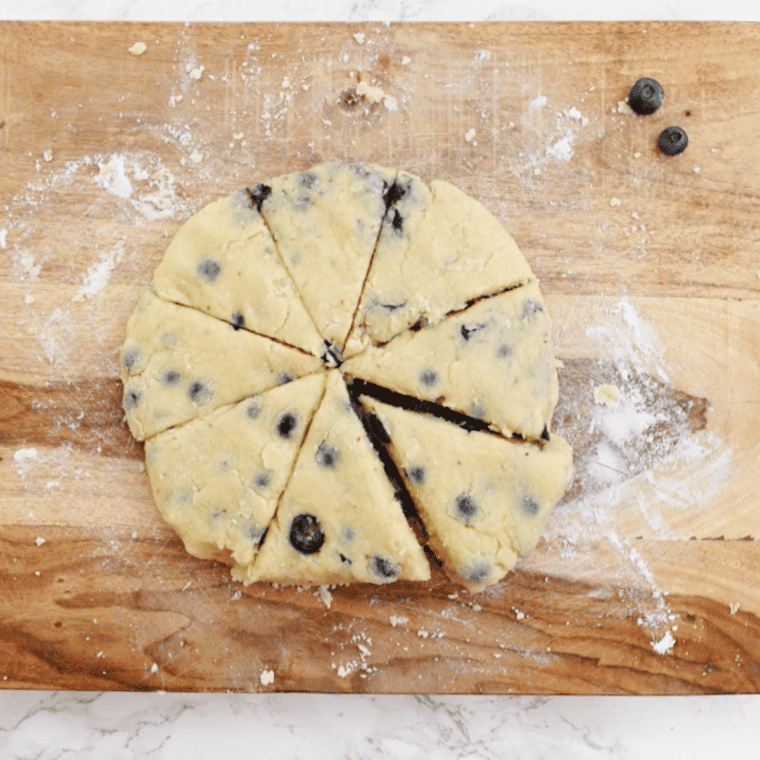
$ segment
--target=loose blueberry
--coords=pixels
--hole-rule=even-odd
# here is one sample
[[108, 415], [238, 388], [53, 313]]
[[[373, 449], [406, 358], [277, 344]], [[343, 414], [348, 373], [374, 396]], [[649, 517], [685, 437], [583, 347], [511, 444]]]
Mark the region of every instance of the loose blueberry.
[[175, 370], [169, 370], [164, 373], [163, 378], [162, 377], [164, 384], [172, 386], [178, 384], [181, 378], [180, 373]]
[[369, 559], [369, 567], [372, 573], [377, 576], [384, 579], [389, 580], [395, 579], [399, 574], [401, 569], [400, 565], [386, 558], [375, 555]]
[[200, 404], [204, 404], [211, 400], [213, 395], [211, 389], [205, 382], [195, 380], [188, 387], [188, 396], [193, 403]]
[[290, 439], [298, 426], [298, 420], [295, 414], [291, 412], [283, 412], [277, 419], [275, 425], [277, 433], [282, 439]]
[[315, 456], [317, 462], [319, 466], [330, 469], [335, 468], [340, 460], [340, 452], [338, 449], [324, 441], [318, 446]]
[[664, 100], [664, 91], [661, 85], [655, 80], [647, 77], [643, 77], [638, 79], [631, 89], [628, 96], [628, 103], [631, 108], [636, 114], [643, 115], [650, 115], [660, 108]]
[[125, 369], [129, 372], [135, 364], [140, 358], [140, 350], [137, 348], [131, 348], [124, 353], [123, 358], [123, 364]]
[[535, 516], [539, 513], [540, 509], [540, 505], [538, 501], [534, 498], [530, 496], [525, 496], [521, 501], [520, 507], [524, 513], [530, 516]]
[[307, 555], [317, 553], [324, 544], [325, 538], [322, 528], [318, 520], [314, 515], [307, 513], [303, 513], [298, 515], [292, 520], [289, 533], [289, 540], [291, 545], [299, 552]]
[[420, 374], [419, 379], [422, 385], [426, 387], [431, 387], [435, 385], [438, 381], [438, 375], [436, 371], [429, 368], [424, 370]]
[[218, 276], [221, 270], [221, 267], [219, 263], [213, 259], [207, 257], [200, 261], [197, 266], [197, 273], [199, 277], [209, 283], [214, 281]]
[[123, 406], [126, 410], [134, 408], [139, 402], [141, 398], [141, 393], [136, 390], [128, 390], [124, 392], [123, 401]]
[[426, 476], [426, 472], [424, 467], [420, 465], [414, 465], [406, 471], [407, 476], [410, 482], [415, 485], [421, 485], [425, 482]]
[[245, 323], [244, 315], [240, 312], [234, 312], [232, 315], [230, 320], [234, 330], [239, 330], [244, 327]]
[[457, 496], [454, 500], [454, 514], [466, 524], [472, 523], [477, 517], [480, 511], [479, 505], [470, 494], [464, 493]]
[[264, 184], [259, 184], [254, 188], [247, 191], [252, 204], [256, 207], [259, 212], [261, 212], [262, 205], [271, 194], [272, 192], [272, 188]]
[[686, 148], [688, 144], [688, 137], [685, 131], [681, 128], [677, 126], [670, 126], [663, 130], [658, 137], [658, 146], [662, 153], [668, 156], [674, 156], [683, 152]]

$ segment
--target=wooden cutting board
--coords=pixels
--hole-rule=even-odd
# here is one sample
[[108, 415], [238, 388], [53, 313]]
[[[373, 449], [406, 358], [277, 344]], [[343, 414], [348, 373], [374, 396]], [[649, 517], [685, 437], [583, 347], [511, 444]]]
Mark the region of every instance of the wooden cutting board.
[[[760, 294], [759, 195], [760, 27], [745, 23], [598, 23], [315, 25], [1, 23], [0, 39], [0, 685], [23, 688], [483, 693], [676, 693], [757, 692], [760, 688]], [[513, 234], [539, 277], [552, 315], [561, 369], [561, 399], [554, 426], [574, 444], [577, 474], [573, 487], [554, 512], [541, 544], [498, 587], [474, 597], [453, 586], [436, 568], [431, 583], [321, 590], [235, 585], [222, 565], [193, 559], [157, 517], [143, 465], [143, 451], [122, 423], [117, 357], [127, 317], [173, 232], [196, 208], [239, 187], [331, 158], [399, 165], [426, 178], [447, 178], [484, 203]], [[648, 74], [665, 86], [666, 104], [652, 117], [635, 117], [623, 103], [633, 81]], [[671, 123], [686, 128], [691, 143], [684, 154], [668, 159], [656, 150], [657, 134]], [[136, 41], [148, 46], [142, 56], [128, 52]]]

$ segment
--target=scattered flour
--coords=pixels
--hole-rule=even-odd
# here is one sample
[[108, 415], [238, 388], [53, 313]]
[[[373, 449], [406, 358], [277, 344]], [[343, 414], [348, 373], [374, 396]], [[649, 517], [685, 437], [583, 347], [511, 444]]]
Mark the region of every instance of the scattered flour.
[[125, 245], [121, 239], [112, 250], [101, 255], [98, 261], [91, 265], [86, 272], [82, 285], [72, 299], [75, 303], [93, 298], [96, 294], [100, 293], [109, 282], [114, 269], [123, 257]]

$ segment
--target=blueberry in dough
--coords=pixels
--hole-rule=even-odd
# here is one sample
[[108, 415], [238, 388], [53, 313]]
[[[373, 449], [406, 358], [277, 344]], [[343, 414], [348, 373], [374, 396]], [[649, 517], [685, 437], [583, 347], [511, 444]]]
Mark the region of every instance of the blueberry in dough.
[[534, 516], [538, 514], [540, 510], [540, 505], [538, 501], [534, 498], [530, 496], [525, 496], [521, 501], [520, 505], [523, 512], [530, 516]]
[[309, 171], [305, 171], [301, 173], [299, 180], [301, 185], [306, 189], [310, 189], [314, 186], [317, 181], [318, 177], [314, 172]]
[[411, 483], [415, 485], [421, 485], [425, 482], [426, 476], [425, 468], [420, 465], [414, 465], [406, 471], [407, 476]]
[[202, 381], [196, 380], [191, 383], [188, 388], [188, 396], [195, 404], [201, 404], [209, 402], [213, 395], [209, 386]]
[[254, 478], [253, 483], [255, 490], [262, 490], [267, 489], [271, 482], [271, 475], [267, 472], [263, 472], [258, 474]]
[[399, 235], [403, 234], [403, 219], [401, 215], [397, 209], [394, 209], [392, 221], [392, 227], [395, 233]]
[[550, 441], [550, 434], [546, 425], [545, 424], [540, 437], [545, 441]]
[[282, 438], [287, 439], [291, 438], [298, 425], [298, 421], [296, 415], [291, 412], [284, 412], [276, 419], [275, 428], [278, 435]]
[[496, 353], [498, 358], [508, 358], [512, 356], [513, 351], [512, 347], [506, 344], [501, 344], [497, 349]]
[[283, 372], [278, 375], [278, 384], [283, 385], [291, 382], [295, 379], [291, 373]]
[[167, 370], [164, 374], [162, 378], [163, 382], [167, 385], [173, 386], [179, 383], [181, 377], [179, 372], [175, 370]]
[[544, 311], [543, 307], [537, 300], [533, 299], [529, 299], [524, 302], [522, 311], [521, 315], [521, 319], [524, 320], [532, 316], [537, 313]]
[[254, 420], [258, 418], [261, 412], [261, 408], [258, 402], [253, 401], [247, 406], [246, 413], [249, 419]]
[[302, 513], [293, 518], [290, 528], [289, 535], [289, 540], [292, 546], [298, 551], [303, 554], [313, 554], [318, 552], [324, 544], [325, 538], [322, 528], [318, 520], [314, 515], [307, 513]]
[[484, 558], [475, 561], [468, 567], [462, 570], [461, 574], [464, 579], [472, 583], [482, 583], [488, 578], [492, 571], [492, 567], [490, 562]]
[[406, 189], [394, 181], [383, 194], [383, 200], [386, 206], [386, 210], [403, 198], [407, 191]]
[[336, 448], [324, 441], [318, 446], [315, 457], [317, 462], [321, 467], [331, 469], [335, 468], [340, 459], [340, 451]]
[[462, 520], [466, 524], [472, 523], [477, 517], [480, 511], [479, 505], [473, 497], [467, 493], [462, 493], [454, 499], [453, 507], [455, 516]]
[[239, 330], [244, 327], [245, 323], [244, 315], [240, 312], [236, 312], [232, 314], [231, 319], [230, 320], [234, 330]]
[[137, 348], [132, 348], [124, 353], [123, 360], [124, 368], [129, 372], [140, 357], [140, 350]]
[[631, 108], [636, 114], [643, 115], [650, 115], [659, 109], [663, 103], [664, 99], [664, 91], [660, 83], [653, 79], [646, 77], [642, 77], [637, 80], [631, 89], [628, 96], [628, 103]]
[[248, 189], [248, 194], [251, 201], [258, 211], [260, 212], [263, 204], [265, 201], [272, 193], [272, 188], [265, 184], [261, 183], [252, 189]]
[[675, 126], [670, 126], [663, 130], [658, 137], [658, 146], [662, 153], [668, 156], [674, 156], [683, 152], [686, 148], [688, 144], [688, 137], [685, 131], [681, 127]]
[[401, 569], [400, 565], [386, 558], [375, 555], [370, 558], [369, 563], [369, 568], [373, 574], [381, 578], [390, 580], [396, 578], [399, 574]]
[[436, 371], [432, 369], [428, 368], [421, 372], [419, 378], [422, 385], [426, 387], [431, 387], [435, 385], [438, 381], [438, 375]]
[[487, 326], [484, 324], [474, 324], [468, 325], [463, 323], [460, 327], [460, 333], [464, 341], [469, 341], [472, 334], [476, 332], [485, 328]]
[[207, 257], [201, 260], [198, 264], [197, 269], [197, 273], [199, 277], [209, 283], [214, 281], [218, 276], [221, 270], [221, 267], [219, 263], [213, 259]]
[[136, 390], [128, 390], [124, 393], [123, 400], [123, 405], [125, 409], [130, 409], [135, 407], [139, 402], [141, 398], [141, 393]]

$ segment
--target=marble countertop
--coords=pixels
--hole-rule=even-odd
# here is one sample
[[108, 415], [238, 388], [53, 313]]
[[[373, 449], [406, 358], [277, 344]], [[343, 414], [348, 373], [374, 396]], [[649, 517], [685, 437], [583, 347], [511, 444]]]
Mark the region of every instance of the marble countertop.
[[[64, 757], [111, 759], [153, 757], [166, 760], [223, 751], [225, 760], [257, 758], [352, 758], [519, 758], [523, 760], [615, 757], [619, 760], [666, 757], [714, 758], [724, 753], [736, 758], [755, 757], [760, 719], [760, 696], [670, 697], [590, 697], [358, 696], [290, 694], [204, 694], [59, 692], [0, 690], [0, 757], [15, 760], [53, 760]], [[521, 3], [489, 0], [348, 0], [251, 2], [244, 5], [221, 0], [36, 0], [21, 3], [0, 0], [0, 19], [101, 20], [344, 21], [625, 20], [725, 20], [760, 21], [760, 6], [749, 7], [743, 0], [724, 0], [719, 5], [702, 0], [651, 0], [646, 3], [590, 0], [569, 7], [558, 0], [525, 0]]]

